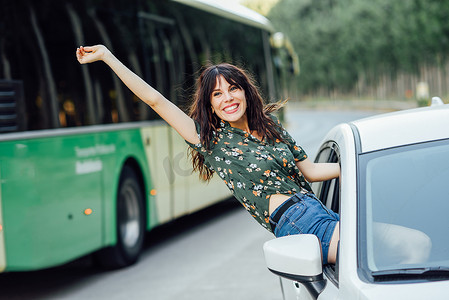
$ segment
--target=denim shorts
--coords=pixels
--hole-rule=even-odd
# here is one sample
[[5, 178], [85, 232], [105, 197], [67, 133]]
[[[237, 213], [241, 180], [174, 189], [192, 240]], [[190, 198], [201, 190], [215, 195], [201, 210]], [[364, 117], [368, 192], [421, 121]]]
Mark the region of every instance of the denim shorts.
[[270, 221], [275, 227], [274, 233], [276, 237], [298, 234], [313, 234], [317, 236], [321, 243], [323, 259], [323, 264], [328, 264], [327, 260], [330, 242], [336, 225], [339, 220], [339, 215], [336, 213], [330, 210], [319, 200], [316, 197], [313, 193], [303, 193], [301, 192], [296, 194], [284, 202], [284, 203], [292, 199], [295, 203], [282, 214], [277, 223], [276, 223], [271, 219], [282, 206], [282, 204], [274, 211], [270, 217]]

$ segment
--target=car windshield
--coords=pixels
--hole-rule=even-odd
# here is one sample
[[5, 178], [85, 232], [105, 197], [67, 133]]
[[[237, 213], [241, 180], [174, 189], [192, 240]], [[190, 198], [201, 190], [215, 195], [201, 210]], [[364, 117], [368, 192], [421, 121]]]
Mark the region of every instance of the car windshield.
[[[378, 274], [394, 274], [396, 270], [403, 275], [405, 270], [413, 270], [413, 274], [421, 273], [425, 271], [445, 268], [446, 272], [449, 268], [449, 240], [448, 236], [449, 220], [449, 140], [438, 141], [379, 151], [361, 155], [359, 162], [359, 217], [358, 250], [359, 266], [367, 273], [374, 277]], [[415, 270], [425, 270], [419, 273]]]

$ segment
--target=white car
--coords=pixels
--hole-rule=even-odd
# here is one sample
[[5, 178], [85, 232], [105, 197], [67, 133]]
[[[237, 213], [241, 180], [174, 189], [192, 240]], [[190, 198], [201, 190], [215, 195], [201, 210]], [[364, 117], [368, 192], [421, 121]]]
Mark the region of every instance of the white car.
[[264, 250], [267, 267], [274, 273], [280, 276], [284, 299], [449, 299], [449, 106], [437, 100], [433, 106], [385, 114], [336, 126], [327, 135], [316, 158], [317, 162], [339, 162], [341, 166], [341, 178], [313, 185], [313, 189], [326, 206], [340, 214], [340, 241], [336, 265], [322, 265], [321, 250], [318, 239], [312, 235], [300, 235], [277, 238], [265, 243]]

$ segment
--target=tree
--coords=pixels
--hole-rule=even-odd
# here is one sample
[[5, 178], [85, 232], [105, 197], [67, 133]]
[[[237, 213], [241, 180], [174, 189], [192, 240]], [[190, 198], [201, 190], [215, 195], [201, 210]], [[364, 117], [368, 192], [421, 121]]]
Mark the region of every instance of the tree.
[[380, 79], [388, 77], [391, 82], [399, 74], [407, 73], [417, 77], [423, 66], [433, 65], [437, 68], [446, 63], [449, 44], [449, 23], [445, 21], [449, 13], [449, 2], [434, 0], [404, 0], [400, 1], [380, 0], [363, 1], [357, 0], [281, 0], [273, 7], [268, 15], [275, 27], [289, 36], [300, 58], [302, 74], [299, 79], [298, 84], [303, 94], [326, 91], [330, 93], [336, 90], [343, 93], [354, 90], [355, 86], [362, 81], [367, 85], [376, 86]]

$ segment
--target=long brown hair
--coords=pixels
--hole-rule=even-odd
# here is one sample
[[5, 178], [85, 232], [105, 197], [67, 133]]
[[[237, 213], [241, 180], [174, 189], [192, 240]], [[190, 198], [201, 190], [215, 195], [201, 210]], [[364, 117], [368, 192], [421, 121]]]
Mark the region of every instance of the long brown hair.
[[[196, 85], [196, 91], [193, 102], [190, 108], [189, 115], [200, 124], [200, 138], [201, 144], [206, 150], [210, 149], [211, 142], [215, 139], [213, 132], [219, 128], [221, 120], [212, 112], [211, 105], [211, 96], [216, 84], [218, 77], [221, 76], [229, 83], [237, 86], [244, 91], [247, 104], [246, 114], [250, 131], [257, 131], [264, 141], [274, 142], [276, 139], [284, 141], [278, 129], [279, 127], [268, 115], [284, 106], [287, 101], [282, 101], [265, 105], [252, 77], [242, 69], [231, 64], [224, 63], [207, 67], [201, 74], [198, 79]], [[214, 172], [204, 165], [204, 157], [194, 149], [190, 148], [189, 153], [191, 157], [194, 171], [198, 171], [201, 179], [208, 181], [212, 178]]]

